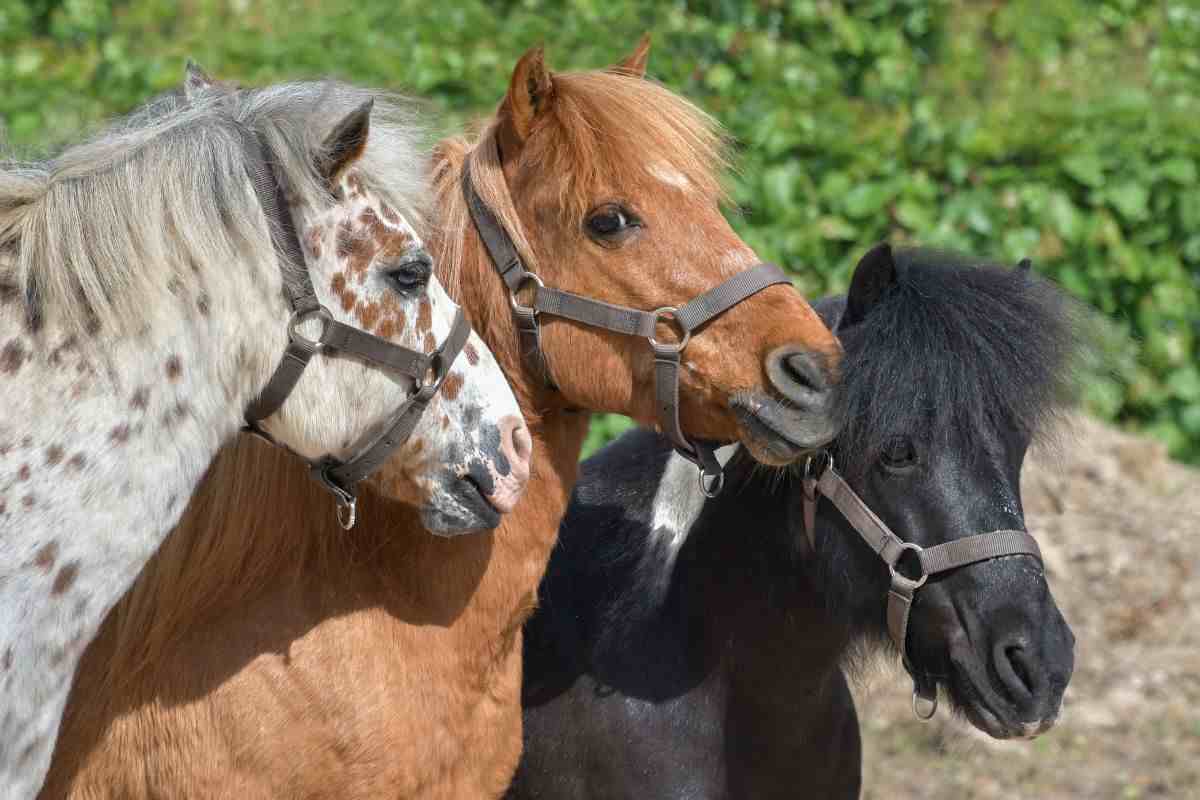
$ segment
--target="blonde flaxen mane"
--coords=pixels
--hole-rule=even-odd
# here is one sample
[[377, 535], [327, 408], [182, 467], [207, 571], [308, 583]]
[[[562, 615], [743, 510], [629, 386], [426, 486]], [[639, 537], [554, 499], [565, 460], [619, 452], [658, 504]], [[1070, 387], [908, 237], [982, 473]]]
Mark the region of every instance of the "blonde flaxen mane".
[[187, 102], [179, 92], [164, 95], [83, 144], [73, 145], [52, 160], [36, 162], [0, 161], [0, 281], [23, 294], [30, 317], [47, 318], [77, 330], [97, 325], [120, 334], [138, 330], [165, 301], [173, 280], [219, 280], [224, 272], [246, 262], [274, 269], [275, 257], [258, 200], [246, 181], [244, 140], [238, 125], [264, 136], [294, 201], [322, 208], [333, 202], [317, 169], [324, 137], [336, 121], [369, 98], [376, 99], [368, 148], [358, 166], [371, 190], [411, 220], [420, 218], [424, 166], [415, 119], [402, 101], [378, 91], [328, 81], [283, 84], [263, 89], [210, 93]]

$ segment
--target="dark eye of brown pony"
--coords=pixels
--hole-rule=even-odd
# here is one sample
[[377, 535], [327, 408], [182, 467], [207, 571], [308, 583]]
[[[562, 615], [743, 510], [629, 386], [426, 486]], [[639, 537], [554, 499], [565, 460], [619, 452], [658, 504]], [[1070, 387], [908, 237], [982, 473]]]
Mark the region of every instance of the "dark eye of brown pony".
[[916, 464], [916, 454], [914, 446], [908, 438], [897, 436], [892, 439], [880, 455], [880, 464], [889, 471], [905, 471]]
[[605, 247], [614, 247], [622, 244], [643, 227], [641, 220], [629, 209], [617, 203], [608, 203], [597, 207], [588, 214], [584, 224], [585, 231], [592, 240]]

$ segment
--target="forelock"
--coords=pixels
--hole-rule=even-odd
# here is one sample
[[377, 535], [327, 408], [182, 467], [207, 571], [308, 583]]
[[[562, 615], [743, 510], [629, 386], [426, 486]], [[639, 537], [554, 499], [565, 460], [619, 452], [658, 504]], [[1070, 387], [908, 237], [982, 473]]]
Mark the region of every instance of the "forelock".
[[840, 397], [846, 424], [837, 441], [839, 466], [850, 474], [860, 474], [875, 462], [895, 436], [907, 436], [936, 447], [968, 447], [987, 431], [1015, 430], [1032, 438], [1053, 429], [1052, 420], [1076, 401], [1080, 311], [1057, 287], [1027, 271], [988, 264], [962, 255], [915, 249], [895, 251], [898, 281], [860, 323], [839, 334], [844, 348]]

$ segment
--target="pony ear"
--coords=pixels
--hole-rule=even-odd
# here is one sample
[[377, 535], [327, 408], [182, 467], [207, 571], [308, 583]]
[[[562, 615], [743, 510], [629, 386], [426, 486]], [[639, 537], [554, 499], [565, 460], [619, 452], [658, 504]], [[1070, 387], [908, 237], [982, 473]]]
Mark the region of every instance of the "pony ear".
[[340, 120], [326, 137], [323, 143], [321, 157], [318, 167], [320, 172], [328, 181], [331, 187], [336, 186], [342, 173], [352, 165], [365, 151], [369, 133], [370, 119], [374, 102], [373, 98], [364, 102]]
[[529, 136], [538, 117], [546, 112], [554, 101], [554, 88], [552, 76], [545, 64], [543, 48], [539, 46], [531, 49], [524, 54], [514, 68], [509, 89], [498, 112], [502, 155], [507, 156], [520, 150]]
[[647, 31], [640, 39], [633, 53], [612, 67], [608, 71], [620, 74], [624, 74], [643, 79], [645, 75], [651, 43], [651, 34]]
[[1021, 272], [1026, 274], [1030, 273], [1032, 265], [1031, 259], [1026, 257], [1021, 259], [1016, 266], [1016, 269]]
[[217, 86], [218, 82], [214, 79], [201, 67], [189, 57], [186, 64], [183, 88], [185, 98], [190, 101], [195, 100], [201, 94]]
[[897, 282], [897, 273], [891, 246], [884, 242], [873, 247], [864, 255], [855, 268], [847, 298], [845, 310], [838, 324], [839, 329], [847, 328], [862, 321], [885, 294]]

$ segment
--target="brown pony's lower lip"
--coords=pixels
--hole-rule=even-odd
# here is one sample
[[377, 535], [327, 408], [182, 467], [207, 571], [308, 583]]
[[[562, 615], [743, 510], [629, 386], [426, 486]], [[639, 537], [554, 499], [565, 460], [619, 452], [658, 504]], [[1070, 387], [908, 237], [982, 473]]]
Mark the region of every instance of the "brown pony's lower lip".
[[[783, 409], [777, 402], [756, 393], [745, 393], [731, 400], [731, 408], [740, 427], [754, 449], [763, 452], [779, 467], [791, 463], [830, 443], [836, 434], [837, 428], [830, 422], [819, 422], [815, 424], [786, 418], [797, 414], [793, 411]], [[795, 427], [806, 428], [803, 432], [788, 430]]]

